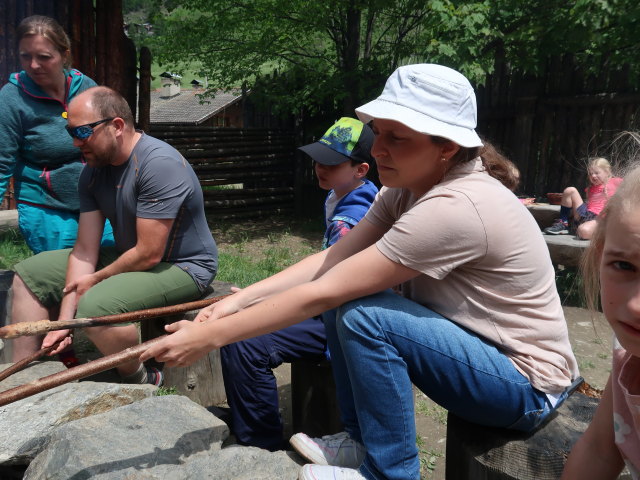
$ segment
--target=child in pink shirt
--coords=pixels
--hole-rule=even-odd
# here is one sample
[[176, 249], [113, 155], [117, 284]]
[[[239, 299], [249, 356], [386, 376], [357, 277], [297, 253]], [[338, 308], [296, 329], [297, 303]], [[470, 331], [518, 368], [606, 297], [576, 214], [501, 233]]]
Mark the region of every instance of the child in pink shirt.
[[564, 190], [561, 201], [560, 218], [551, 226], [545, 229], [543, 233], [556, 235], [569, 233], [569, 217], [573, 218], [577, 236], [582, 239], [590, 239], [596, 224], [596, 218], [605, 206], [608, 200], [615, 192], [622, 181], [621, 177], [613, 177], [610, 163], [606, 159], [599, 157], [589, 161], [588, 171], [590, 184], [586, 189], [587, 200], [585, 204], [578, 190], [574, 187], [568, 187]]
[[610, 199], [600, 216], [583, 263], [584, 279], [590, 306], [596, 309], [599, 290], [601, 295], [602, 310], [612, 328], [616, 338], [613, 353], [613, 368], [598, 408], [590, 425], [585, 433], [575, 445], [566, 463], [562, 479], [616, 479], [625, 464], [634, 479], [640, 479], [640, 241], [640, 167], [636, 167], [626, 178], [615, 197]]

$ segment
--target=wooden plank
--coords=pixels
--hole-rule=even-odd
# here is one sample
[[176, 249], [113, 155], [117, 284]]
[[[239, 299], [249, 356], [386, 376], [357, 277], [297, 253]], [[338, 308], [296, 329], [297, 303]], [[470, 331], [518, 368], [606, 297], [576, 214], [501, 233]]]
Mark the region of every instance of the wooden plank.
[[148, 47], [144, 46], [140, 50], [140, 75], [139, 88], [138, 111], [138, 128], [144, 131], [149, 131], [150, 127], [150, 106], [151, 66], [152, 60], [151, 53]]

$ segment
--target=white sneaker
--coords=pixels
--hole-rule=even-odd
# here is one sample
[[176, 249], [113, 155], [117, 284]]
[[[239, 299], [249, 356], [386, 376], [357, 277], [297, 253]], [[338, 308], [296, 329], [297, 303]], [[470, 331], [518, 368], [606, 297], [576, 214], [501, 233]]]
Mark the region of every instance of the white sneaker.
[[342, 468], [334, 466], [310, 465], [309, 464], [303, 466], [299, 473], [298, 480], [366, 480], [365, 477], [360, 474], [358, 470], [347, 468]]
[[324, 436], [321, 438], [312, 438], [303, 433], [298, 433], [292, 436], [290, 442], [293, 447], [298, 453], [311, 462], [318, 465], [325, 465], [352, 468], [358, 468], [362, 463], [366, 454], [366, 450], [364, 446], [358, 442], [350, 438], [347, 432], [342, 432], [337, 434]]

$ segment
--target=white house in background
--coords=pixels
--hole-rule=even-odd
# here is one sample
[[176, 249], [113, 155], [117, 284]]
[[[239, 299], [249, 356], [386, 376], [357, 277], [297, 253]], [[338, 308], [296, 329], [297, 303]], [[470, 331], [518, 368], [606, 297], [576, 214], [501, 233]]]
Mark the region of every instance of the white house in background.
[[160, 75], [162, 88], [151, 92], [150, 97], [150, 125], [169, 124], [184, 124], [204, 126], [229, 127], [243, 128], [242, 96], [239, 92], [224, 92], [220, 91], [213, 97], [201, 97], [204, 92], [200, 83], [195, 80], [191, 82], [193, 89], [181, 89], [181, 76], [165, 72]]

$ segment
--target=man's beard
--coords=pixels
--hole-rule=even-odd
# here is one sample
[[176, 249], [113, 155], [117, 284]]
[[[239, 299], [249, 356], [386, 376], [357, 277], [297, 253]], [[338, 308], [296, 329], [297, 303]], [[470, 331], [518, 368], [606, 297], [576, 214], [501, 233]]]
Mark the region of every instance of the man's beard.
[[91, 152], [91, 158], [85, 158], [88, 164], [93, 168], [102, 168], [110, 165], [115, 158], [116, 150], [116, 146], [112, 144], [109, 148], [105, 148], [102, 152]]

